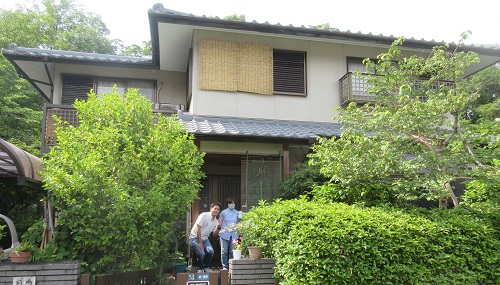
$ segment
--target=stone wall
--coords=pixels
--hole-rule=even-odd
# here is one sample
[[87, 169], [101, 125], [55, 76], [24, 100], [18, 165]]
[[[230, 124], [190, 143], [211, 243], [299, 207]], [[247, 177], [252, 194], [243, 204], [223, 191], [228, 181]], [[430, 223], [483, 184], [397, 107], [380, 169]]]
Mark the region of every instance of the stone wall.
[[237, 260], [231, 259], [229, 262], [230, 285], [243, 284], [276, 284], [274, 277], [273, 279], [275, 264], [275, 260], [263, 258], [263, 259], [254, 260], [250, 259], [243, 259]]
[[80, 274], [80, 264], [74, 261], [56, 262], [31, 262], [18, 264], [2, 261], [4, 262], [0, 262], [0, 285], [12, 285], [14, 278], [21, 277], [36, 277], [36, 285], [78, 285]]

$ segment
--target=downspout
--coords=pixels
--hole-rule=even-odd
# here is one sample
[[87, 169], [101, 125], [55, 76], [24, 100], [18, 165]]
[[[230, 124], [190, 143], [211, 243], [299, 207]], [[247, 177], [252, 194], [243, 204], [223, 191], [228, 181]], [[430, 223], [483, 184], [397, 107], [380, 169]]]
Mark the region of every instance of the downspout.
[[283, 160], [282, 156], [281, 151], [279, 151], [279, 155], [278, 153], [280, 160], [280, 164], [279, 162], [280, 168], [280, 182], [283, 181]]
[[164, 84], [164, 82], [160, 82], [159, 86], [157, 88], [154, 100], [156, 101], [153, 103], [158, 104], [158, 108], [156, 109], [159, 109], [159, 97], [160, 91]]
[[245, 172], [246, 170], [245, 177], [245, 207], [248, 212], [248, 151], [246, 151], [246, 167]]

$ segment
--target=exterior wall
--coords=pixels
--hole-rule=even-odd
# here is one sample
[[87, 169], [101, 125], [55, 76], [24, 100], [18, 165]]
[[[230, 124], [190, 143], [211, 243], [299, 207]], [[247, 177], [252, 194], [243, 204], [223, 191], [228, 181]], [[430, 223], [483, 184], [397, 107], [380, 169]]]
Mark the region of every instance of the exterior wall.
[[[346, 57], [375, 57], [388, 49], [381, 47], [377, 48], [371, 47], [347, 45], [342, 43], [324, 42], [248, 34], [201, 30], [195, 30], [193, 40], [193, 100], [189, 111], [198, 115], [209, 115], [291, 120], [325, 122], [331, 122], [335, 114], [334, 109], [340, 105], [339, 79], [347, 72]], [[276, 49], [284, 49], [306, 52], [307, 96], [275, 95], [264, 95], [241, 92], [211, 91], [199, 90], [198, 86], [199, 40], [206, 39], [237, 42], [262, 45], [269, 45]]]
[[62, 74], [76, 74], [97, 76], [113, 78], [141, 79], [152, 80], [156, 80], [158, 89], [162, 81], [164, 83], [160, 90], [159, 99], [159, 103], [181, 104], [186, 105], [186, 72], [175, 72], [150, 69], [123, 68], [83, 65], [59, 64], [55, 70], [54, 83], [54, 104], [61, 104], [62, 84]]

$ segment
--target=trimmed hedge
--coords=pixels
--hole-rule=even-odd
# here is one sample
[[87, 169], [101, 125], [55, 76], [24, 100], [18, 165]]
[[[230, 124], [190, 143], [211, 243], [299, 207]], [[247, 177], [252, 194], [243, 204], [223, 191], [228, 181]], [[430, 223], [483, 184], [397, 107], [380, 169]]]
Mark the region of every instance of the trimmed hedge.
[[301, 200], [275, 201], [272, 205], [261, 205], [253, 209], [243, 217], [241, 229], [245, 245], [265, 243], [264, 256], [276, 258], [276, 277], [282, 284], [466, 284], [500, 284], [500, 241], [487, 221], [480, 220], [462, 210], [404, 210], [388, 208], [363, 208], [341, 204], [326, 204]]

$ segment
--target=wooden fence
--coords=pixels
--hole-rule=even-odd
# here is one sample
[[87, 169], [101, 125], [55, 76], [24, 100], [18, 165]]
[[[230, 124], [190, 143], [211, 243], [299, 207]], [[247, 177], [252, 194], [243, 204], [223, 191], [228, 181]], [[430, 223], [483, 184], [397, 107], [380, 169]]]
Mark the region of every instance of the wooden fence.
[[[158, 284], [157, 280], [156, 269], [151, 269], [149, 270], [145, 270], [129, 272], [121, 273], [109, 274], [97, 275], [95, 285], [154, 285]], [[82, 274], [82, 279], [81, 285], [90, 285], [90, 279], [88, 275]]]

